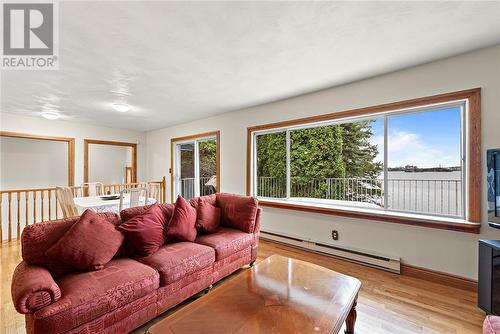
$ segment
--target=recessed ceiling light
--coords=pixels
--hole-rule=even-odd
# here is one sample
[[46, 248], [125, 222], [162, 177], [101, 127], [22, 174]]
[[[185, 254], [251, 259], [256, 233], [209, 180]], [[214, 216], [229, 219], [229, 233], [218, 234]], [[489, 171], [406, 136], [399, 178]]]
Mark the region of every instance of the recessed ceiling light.
[[48, 112], [41, 112], [40, 115], [49, 120], [55, 120], [59, 118], [60, 118], [60, 114], [56, 112], [52, 112], [46, 111]]
[[112, 106], [114, 110], [116, 110], [118, 112], [126, 112], [130, 110], [130, 106], [126, 104], [118, 103], [114, 103]]

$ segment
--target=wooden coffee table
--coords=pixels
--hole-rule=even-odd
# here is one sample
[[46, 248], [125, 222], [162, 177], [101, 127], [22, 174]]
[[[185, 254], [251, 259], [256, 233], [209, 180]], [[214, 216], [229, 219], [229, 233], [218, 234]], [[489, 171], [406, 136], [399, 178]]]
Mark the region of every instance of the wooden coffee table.
[[174, 333], [179, 334], [195, 333], [214, 334], [238, 333], [339, 333], [345, 320], [347, 334], [354, 333], [357, 297], [361, 284], [359, 280], [310, 263], [280, 256], [273, 255], [218, 287], [152, 326], [147, 333], [152, 334]]

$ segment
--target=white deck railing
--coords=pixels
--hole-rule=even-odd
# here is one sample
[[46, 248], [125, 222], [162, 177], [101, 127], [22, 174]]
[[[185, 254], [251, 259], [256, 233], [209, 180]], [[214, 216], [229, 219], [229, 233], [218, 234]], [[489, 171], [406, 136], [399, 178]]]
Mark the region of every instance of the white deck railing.
[[[315, 198], [370, 203], [391, 210], [427, 214], [461, 217], [463, 213], [463, 207], [462, 184], [461, 180], [443, 179], [387, 179], [385, 183], [383, 179], [357, 178], [332, 178], [314, 179], [307, 182], [301, 182], [300, 178], [291, 177], [290, 198]], [[259, 177], [257, 181], [257, 193], [258, 197], [279, 198], [286, 198], [286, 182], [285, 178], [265, 177]], [[386, 184], [387, 189], [383, 189]]]
[[[181, 178], [180, 181], [180, 188], [181, 192], [180, 193], [184, 198], [189, 199], [195, 196], [195, 178]], [[200, 177], [199, 184], [200, 196], [208, 195], [214, 193], [214, 188], [210, 186], [206, 186], [206, 184], [212, 177]]]

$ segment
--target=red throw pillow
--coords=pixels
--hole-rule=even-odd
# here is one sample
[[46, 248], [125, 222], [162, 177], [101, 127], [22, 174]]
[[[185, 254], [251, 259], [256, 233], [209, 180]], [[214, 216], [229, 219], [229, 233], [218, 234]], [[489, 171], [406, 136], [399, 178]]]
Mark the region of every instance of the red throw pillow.
[[182, 241], [195, 241], [197, 232], [195, 227], [196, 219], [196, 211], [182, 196], [178, 196], [177, 200], [175, 204], [174, 211], [171, 219], [166, 230], [166, 236], [167, 240], [176, 239]]
[[198, 206], [197, 213], [197, 218], [195, 226], [198, 231], [203, 233], [207, 233], [207, 234], [216, 232], [220, 223], [221, 211], [220, 209], [209, 203], [200, 199]]
[[[148, 209], [155, 204], [151, 204], [153, 205], [140, 206], [128, 208], [125, 209], [120, 212], [121, 221], [124, 222], [129, 220], [140, 214], [144, 213]], [[169, 221], [172, 215], [174, 206], [173, 204], [161, 203], [163, 204], [156, 203], [154, 203], [159, 205], [164, 215], [167, 222]]]
[[233, 228], [235, 228], [247, 233], [254, 233], [255, 221], [258, 205], [258, 201], [254, 198], [249, 196], [245, 196], [223, 193], [217, 193], [217, 205], [221, 210], [221, 221], [222, 225]]
[[118, 228], [124, 232], [127, 240], [132, 247], [135, 253], [144, 256], [150, 255], [156, 252], [163, 245], [165, 240], [164, 233], [164, 229], [166, 225], [166, 219], [163, 211], [159, 204], [154, 204], [142, 213], [137, 215], [121, 224]]
[[196, 209], [198, 208], [199, 203], [203, 201], [203, 202], [208, 203], [213, 206], [216, 206], [216, 194], [210, 194], [212, 195], [207, 195], [190, 199], [189, 203]]
[[87, 209], [81, 216], [79, 220], [61, 237], [61, 239], [48, 249], [44, 255], [54, 258], [79, 270], [99, 270], [114, 257], [123, 242], [124, 238], [123, 234], [116, 229], [115, 225], [100, 216], [92, 210]]

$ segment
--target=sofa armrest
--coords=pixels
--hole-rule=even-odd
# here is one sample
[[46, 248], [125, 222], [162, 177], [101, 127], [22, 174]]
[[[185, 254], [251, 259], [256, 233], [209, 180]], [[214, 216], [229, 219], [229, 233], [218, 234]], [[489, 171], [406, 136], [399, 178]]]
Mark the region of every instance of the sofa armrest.
[[257, 208], [256, 216], [255, 221], [253, 233], [254, 235], [254, 241], [253, 245], [256, 246], [258, 245], [259, 238], [260, 234], [261, 216], [262, 210], [261, 208]]
[[260, 225], [262, 209], [258, 207], [255, 220], [254, 230], [253, 231], [254, 239], [251, 250], [251, 262], [252, 262], [256, 261], [257, 257], [257, 250], [259, 241], [260, 231]]
[[15, 307], [18, 312], [24, 314], [32, 313], [55, 302], [61, 298], [61, 292], [57, 284], [48, 270], [40, 266], [30, 265], [23, 261], [16, 268], [13, 275], [11, 289], [12, 298]]

